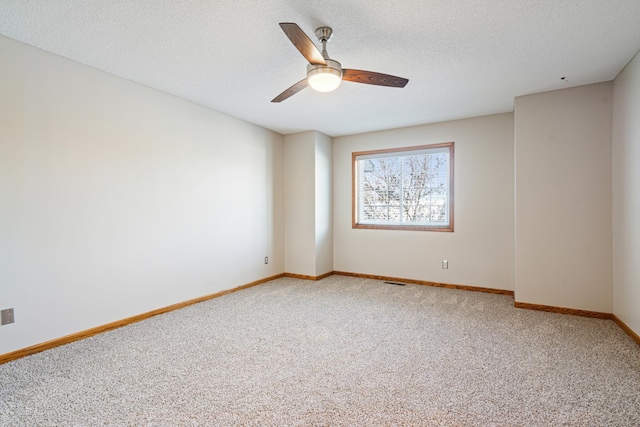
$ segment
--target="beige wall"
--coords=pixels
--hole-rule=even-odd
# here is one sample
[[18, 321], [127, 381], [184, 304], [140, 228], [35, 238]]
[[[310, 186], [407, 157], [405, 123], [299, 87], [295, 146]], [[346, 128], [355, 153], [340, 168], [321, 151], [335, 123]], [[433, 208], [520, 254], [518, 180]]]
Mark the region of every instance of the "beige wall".
[[612, 83], [609, 82], [519, 97], [515, 101], [515, 123], [516, 227], [515, 238], [516, 264], [515, 297], [518, 302], [530, 303], [611, 313], [612, 309], [612, 228], [611, 205], [611, 151]]
[[290, 135], [284, 136], [285, 216], [285, 271], [289, 273], [311, 276], [315, 276], [315, 167], [315, 131], [309, 131]]
[[[259, 127], [19, 43], [0, 36], [0, 232], [0, 308], [14, 307], [16, 323], [0, 327], [0, 354], [36, 344], [178, 302], [224, 290], [284, 271], [283, 188], [283, 137]], [[270, 257], [270, 265], [263, 264], [265, 255]]]
[[[0, 328], [0, 354], [282, 272], [317, 276], [333, 270], [514, 290], [517, 301], [606, 312], [612, 311], [640, 334], [640, 191], [640, 60], [637, 56], [614, 82], [519, 97], [513, 113], [334, 138], [312, 131], [284, 137], [259, 127], [7, 39], [0, 38], [0, 308], [15, 307], [17, 323]], [[455, 233], [351, 229], [351, 152], [436, 143], [455, 141]], [[449, 270], [440, 269], [443, 258], [449, 260]]]
[[638, 54], [617, 77], [614, 82], [613, 129], [613, 297], [613, 313], [640, 335], [640, 54]]
[[285, 136], [285, 162], [285, 272], [314, 277], [333, 271], [333, 247], [331, 216], [332, 202], [331, 186], [332, 142], [330, 137], [314, 130]]
[[[334, 270], [341, 271], [513, 290], [514, 282], [513, 232], [514, 228], [513, 151], [513, 114], [502, 114], [463, 120], [334, 138], [333, 152], [334, 182]], [[455, 229], [454, 233], [352, 229], [351, 152], [455, 141]], [[449, 260], [449, 270], [440, 269], [443, 258]]]
[[332, 200], [333, 196], [332, 191], [332, 152], [333, 142], [332, 138], [319, 132], [316, 132], [315, 151], [315, 233], [316, 245], [315, 249], [316, 259], [315, 277], [333, 271], [333, 251]]

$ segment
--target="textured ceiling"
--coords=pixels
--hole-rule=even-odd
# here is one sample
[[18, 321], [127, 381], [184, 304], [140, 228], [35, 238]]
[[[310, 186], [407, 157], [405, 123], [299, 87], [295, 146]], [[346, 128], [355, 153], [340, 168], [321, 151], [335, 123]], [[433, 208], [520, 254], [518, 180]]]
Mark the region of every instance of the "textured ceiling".
[[[512, 111], [514, 96], [613, 79], [640, 48], [640, 0], [565, 0], [407, 0], [395, 2], [368, 0], [324, 0], [315, 2], [288, 0], [138, 0], [0, 0], [0, 34], [285, 134], [314, 129], [334, 136]], [[335, 92], [323, 95], [308, 88], [278, 105], [270, 102], [280, 92], [305, 77], [306, 62], [277, 25], [281, 22], [295, 22], [316, 42], [313, 32], [317, 26], [331, 25], [335, 33], [328, 47], [329, 54], [346, 68], [369, 70], [405, 77], [410, 80], [405, 89], [390, 88], [344, 82]]]

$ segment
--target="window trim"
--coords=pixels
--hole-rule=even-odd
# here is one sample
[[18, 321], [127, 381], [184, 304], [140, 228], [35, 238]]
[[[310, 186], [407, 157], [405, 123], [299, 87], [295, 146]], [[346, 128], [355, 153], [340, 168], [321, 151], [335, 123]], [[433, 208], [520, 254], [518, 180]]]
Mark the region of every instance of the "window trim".
[[[454, 142], [449, 142], [417, 146], [405, 147], [366, 151], [356, 152], [352, 152], [352, 229], [402, 230], [423, 231], [454, 232]], [[359, 156], [375, 154], [394, 153], [417, 150], [432, 149], [442, 148], [445, 147], [449, 149], [449, 192], [448, 196], [449, 210], [449, 225], [444, 227], [419, 225], [397, 225], [375, 224], [362, 224], [357, 222], [357, 206], [358, 206], [356, 177], [356, 158]]]

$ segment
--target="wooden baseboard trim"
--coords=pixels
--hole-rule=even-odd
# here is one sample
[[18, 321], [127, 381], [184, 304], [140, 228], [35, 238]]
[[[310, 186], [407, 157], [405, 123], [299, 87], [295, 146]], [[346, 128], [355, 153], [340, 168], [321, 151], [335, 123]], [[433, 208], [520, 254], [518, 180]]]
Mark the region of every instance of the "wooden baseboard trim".
[[[513, 296], [513, 291], [489, 288], [450, 284], [410, 279], [336, 271], [332, 271], [319, 276], [309, 276], [290, 273], [284, 273], [272, 276], [230, 289], [164, 307], [134, 316], [79, 332], [12, 352], [0, 355], [0, 364], [2, 364], [63, 345], [147, 319], [159, 315], [222, 296], [280, 278], [285, 277], [317, 281], [333, 275], [338, 275], [429, 286]], [[514, 302], [514, 307], [531, 310], [542, 311], [612, 320], [640, 346], [640, 336], [614, 314], [599, 312], [558, 307], [518, 302]]]
[[333, 274], [354, 277], [378, 280], [398, 282], [404, 283], [437, 287], [452, 289], [463, 290], [478, 292], [497, 294], [512, 296], [514, 295], [514, 291], [498, 289], [472, 286], [451, 284], [427, 281], [394, 277], [373, 275], [338, 271], [334, 271]]
[[321, 280], [334, 274], [334, 272], [333, 271], [321, 275], [319, 276], [314, 276], [302, 275], [291, 273], [284, 273], [284, 277], [294, 278], [304, 280], [309, 280], [316, 281]]
[[519, 308], [531, 310], [573, 315], [593, 318], [604, 319], [611, 319], [613, 318], [611, 313], [600, 312], [584, 310], [559, 307], [519, 302], [514, 302], [514, 307]]
[[82, 331], [59, 338], [8, 353], [0, 355], [0, 364], [2, 364], [34, 354], [76, 341], [90, 337], [107, 331], [115, 329], [159, 315], [212, 299], [283, 277], [284, 274], [277, 275], [265, 278], [243, 285], [230, 289], [178, 303], [120, 320], [96, 327]]
[[619, 318], [614, 314], [612, 316], [612, 320], [628, 335], [640, 346], [640, 335], [637, 334], [627, 325]]

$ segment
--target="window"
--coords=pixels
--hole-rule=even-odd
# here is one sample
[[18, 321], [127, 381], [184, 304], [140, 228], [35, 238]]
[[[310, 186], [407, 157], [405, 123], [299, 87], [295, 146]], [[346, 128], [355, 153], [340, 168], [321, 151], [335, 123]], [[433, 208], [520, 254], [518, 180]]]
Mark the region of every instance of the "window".
[[352, 153], [353, 171], [353, 228], [399, 229], [404, 230], [453, 231], [453, 176], [454, 142], [440, 144]]

